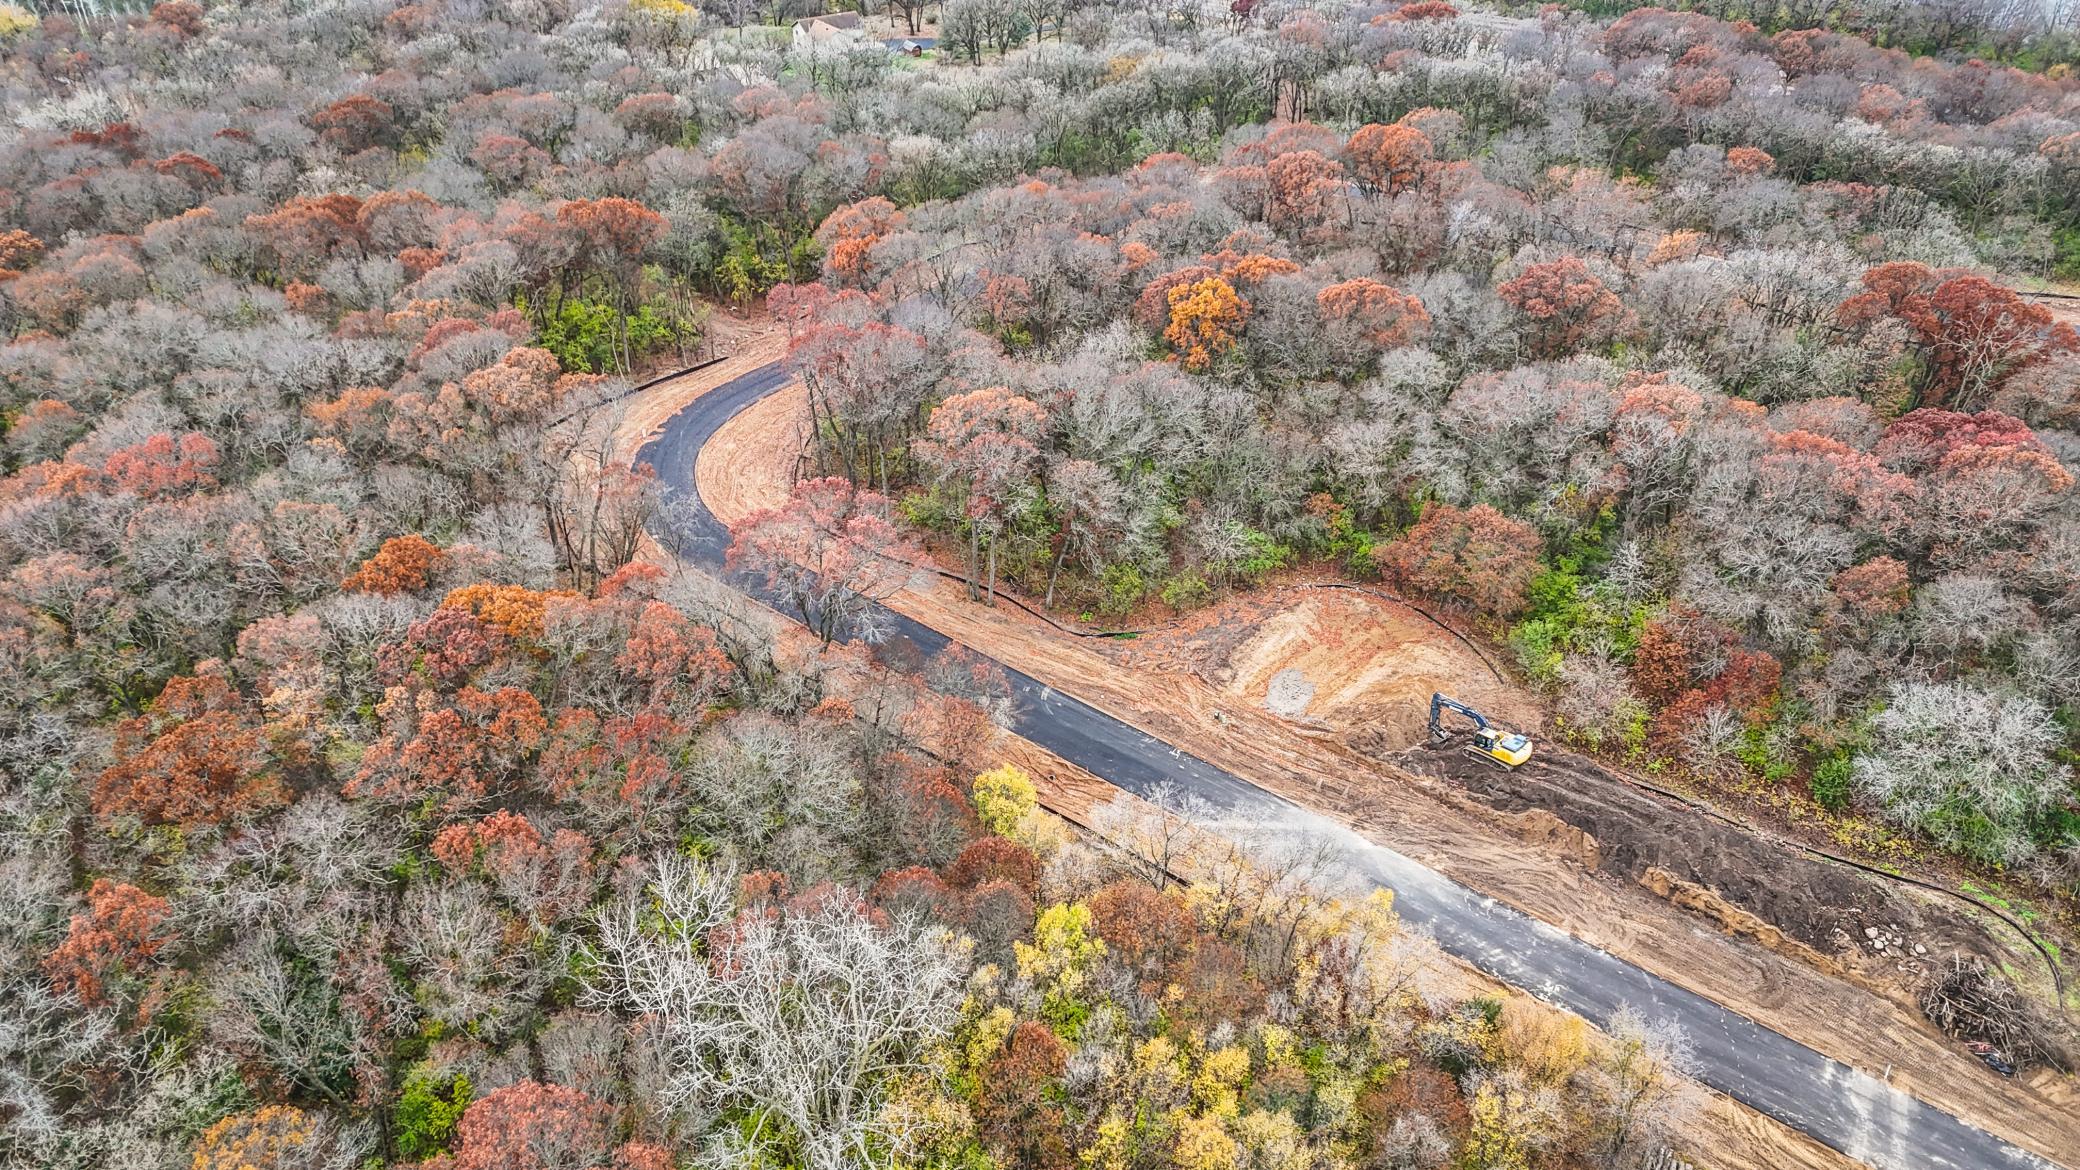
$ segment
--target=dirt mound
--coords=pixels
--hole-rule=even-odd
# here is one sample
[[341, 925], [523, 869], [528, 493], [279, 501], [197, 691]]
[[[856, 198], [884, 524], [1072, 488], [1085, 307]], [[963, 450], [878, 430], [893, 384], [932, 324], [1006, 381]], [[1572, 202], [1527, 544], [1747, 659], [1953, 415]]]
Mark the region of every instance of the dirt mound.
[[1474, 705], [1510, 727], [1536, 727], [1539, 711], [1525, 697], [1496, 679], [1482, 658], [1451, 632], [1409, 608], [1372, 595], [1344, 590], [1294, 588], [1214, 606], [1165, 631], [1111, 645], [1123, 665], [1193, 674], [1238, 699], [1286, 719], [1327, 727], [1369, 744], [1399, 749], [1424, 739], [1430, 695], [1439, 690]]
[[1909, 982], [1950, 954], [1963, 953], [2005, 959], [2000, 945], [1961, 907], [1922, 898], [1898, 886], [1800, 852], [1764, 836], [1715, 820], [1681, 803], [1630, 785], [1593, 761], [1541, 742], [1532, 761], [1512, 771], [1471, 757], [1456, 742], [1440, 748], [1425, 747], [1397, 754], [1392, 761], [1412, 772], [1451, 779], [1484, 804], [1507, 814], [1542, 809], [1596, 839], [1600, 869], [1642, 884], [1733, 932], [1766, 941], [1769, 930], [1896, 985]]

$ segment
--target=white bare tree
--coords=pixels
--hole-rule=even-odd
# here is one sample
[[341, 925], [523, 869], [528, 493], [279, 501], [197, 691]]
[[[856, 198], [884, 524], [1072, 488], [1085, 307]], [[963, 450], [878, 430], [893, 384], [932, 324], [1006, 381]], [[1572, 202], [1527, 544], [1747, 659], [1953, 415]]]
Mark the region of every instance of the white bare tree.
[[2070, 791], [2071, 774], [2051, 757], [2062, 737], [2047, 707], [2032, 699], [1993, 692], [1965, 682], [1895, 684], [1885, 708], [1873, 721], [1871, 749], [1857, 758], [1854, 775], [1858, 787], [1878, 800], [1893, 819], [1926, 832], [1948, 847], [1963, 850], [1990, 861], [2020, 862], [2034, 851], [2027, 822]]
[[870, 1164], [881, 1123], [882, 1088], [890, 1075], [915, 1066], [925, 1046], [949, 1032], [968, 959], [948, 933], [906, 920], [878, 925], [856, 899], [844, 893], [780, 913], [736, 911], [731, 874], [671, 854], [659, 857], [652, 882], [602, 912], [599, 962], [585, 992], [589, 1004], [653, 1018], [664, 1030], [674, 1065], [667, 1087], [674, 1105], [757, 1109], [778, 1125], [760, 1127], [747, 1141], [768, 1151], [790, 1151], [812, 1170], [849, 1170]]

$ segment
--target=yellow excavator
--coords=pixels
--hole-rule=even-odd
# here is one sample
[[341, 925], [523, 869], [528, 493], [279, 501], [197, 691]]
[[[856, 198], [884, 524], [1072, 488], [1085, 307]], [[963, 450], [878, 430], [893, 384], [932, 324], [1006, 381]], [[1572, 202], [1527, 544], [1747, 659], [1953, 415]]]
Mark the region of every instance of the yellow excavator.
[[1449, 711], [1470, 719], [1475, 725], [1467, 750], [1469, 754], [1497, 763], [1511, 770], [1525, 763], [1531, 757], [1533, 745], [1530, 739], [1520, 734], [1506, 732], [1492, 726], [1484, 715], [1470, 706], [1447, 697], [1440, 693], [1433, 693], [1429, 716], [1429, 732], [1432, 744], [1448, 742], [1453, 733], [1444, 726], [1443, 719], [1445, 712]]

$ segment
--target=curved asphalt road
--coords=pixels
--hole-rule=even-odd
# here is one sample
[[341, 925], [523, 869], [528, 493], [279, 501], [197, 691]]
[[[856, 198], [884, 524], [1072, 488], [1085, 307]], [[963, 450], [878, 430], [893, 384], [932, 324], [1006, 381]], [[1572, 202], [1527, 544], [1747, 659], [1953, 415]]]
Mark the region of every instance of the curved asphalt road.
[[[1015, 732], [1124, 789], [1143, 795], [1166, 783], [1237, 819], [1335, 835], [1346, 843], [1353, 868], [1393, 892], [1401, 919], [1429, 930], [1441, 947], [1495, 977], [1602, 1025], [1627, 1004], [1650, 1020], [1673, 1019], [1686, 1032], [1702, 1081], [1801, 1133], [1880, 1170], [2046, 1170], [2054, 1165], [1748, 1019], [1465, 887], [1070, 697], [1006, 667], [1016, 694]], [[691, 496], [682, 530], [657, 535], [681, 557], [720, 574], [730, 535], [700, 500], [694, 482], [694, 461], [706, 441], [735, 414], [791, 381], [780, 363], [754, 370], [702, 396], [674, 416], [637, 457], [655, 467], [668, 492]], [[900, 614], [887, 614], [890, 649], [926, 657], [948, 645], [947, 637]]]

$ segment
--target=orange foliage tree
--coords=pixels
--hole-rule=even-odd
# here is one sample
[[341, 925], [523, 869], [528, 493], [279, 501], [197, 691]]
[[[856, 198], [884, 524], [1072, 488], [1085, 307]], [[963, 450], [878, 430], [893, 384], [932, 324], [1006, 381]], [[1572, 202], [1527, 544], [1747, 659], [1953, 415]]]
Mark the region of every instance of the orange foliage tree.
[[119, 723], [114, 744], [115, 761], [98, 776], [93, 793], [93, 810], [101, 816], [133, 815], [150, 824], [175, 824], [190, 829], [269, 811], [288, 802], [288, 793], [269, 770], [260, 724], [244, 700], [221, 677], [208, 675], [170, 680], [148, 713]]
[[1410, 188], [1419, 182], [1434, 154], [1434, 145], [1427, 135], [1412, 126], [1398, 123], [1392, 125], [1368, 124], [1353, 132], [1345, 147], [1345, 157], [1353, 174], [1369, 189], [1391, 195]]
[[292, 1105], [268, 1105], [252, 1111], [226, 1117], [206, 1128], [197, 1144], [192, 1162], [192, 1170], [255, 1170], [304, 1164], [300, 1159], [315, 1151], [323, 1136], [317, 1121]]
[[107, 979], [116, 974], [136, 974], [170, 940], [160, 932], [170, 912], [167, 901], [134, 886], [99, 877], [89, 893], [89, 911], [72, 916], [67, 937], [42, 961], [45, 974], [57, 992], [75, 994], [85, 1005], [107, 1003]]
[[1170, 318], [1164, 335], [1186, 369], [1196, 371], [1208, 369], [1216, 357], [1233, 349], [1249, 317], [1251, 307], [1228, 282], [1215, 275], [1171, 288], [1166, 293]]
[[489, 626], [517, 639], [539, 639], [543, 633], [546, 607], [554, 599], [577, 598], [578, 594], [565, 590], [535, 590], [520, 586], [479, 582], [452, 590], [443, 598], [442, 607], [464, 610]]
[[341, 587], [346, 590], [389, 595], [420, 592], [429, 586], [432, 574], [446, 559], [441, 549], [416, 533], [390, 538], [352, 574], [344, 580]]

